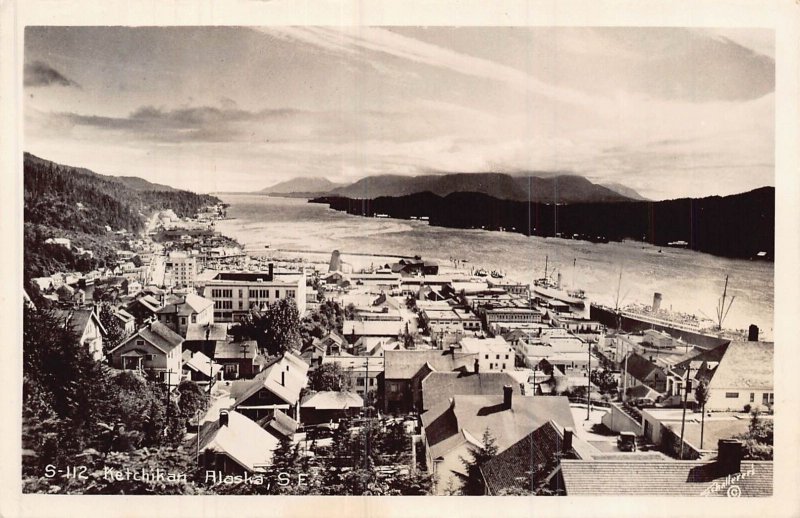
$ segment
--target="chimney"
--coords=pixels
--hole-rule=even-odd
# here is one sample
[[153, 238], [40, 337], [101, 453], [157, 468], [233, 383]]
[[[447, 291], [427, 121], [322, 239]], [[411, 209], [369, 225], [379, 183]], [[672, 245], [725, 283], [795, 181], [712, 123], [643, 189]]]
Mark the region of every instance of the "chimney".
[[512, 408], [513, 389], [511, 385], [504, 385], [503, 390], [503, 409], [507, 410]]
[[652, 312], [657, 312], [659, 311], [662, 298], [662, 294], [658, 292], [655, 292], [654, 294], [652, 308]]
[[477, 357], [474, 361], [474, 371], [477, 375], [479, 372], [479, 360]]
[[268, 277], [269, 281], [270, 281], [274, 280], [273, 275], [274, 272], [273, 267], [273, 263], [269, 263], [268, 266]]
[[751, 324], [749, 327], [748, 337], [748, 341], [758, 341], [759, 337], [759, 329], [757, 325]]
[[562, 443], [562, 453], [567, 456], [572, 449], [573, 435], [573, 429], [569, 427], [565, 427], [564, 431]]
[[221, 409], [223, 410], [220, 410], [219, 419], [220, 426], [228, 426], [229, 422], [229, 411], [225, 409]]
[[720, 475], [724, 475], [733, 474], [741, 472], [741, 462], [743, 455], [743, 445], [741, 441], [730, 439], [720, 439], [718, 442], [717, 468]]

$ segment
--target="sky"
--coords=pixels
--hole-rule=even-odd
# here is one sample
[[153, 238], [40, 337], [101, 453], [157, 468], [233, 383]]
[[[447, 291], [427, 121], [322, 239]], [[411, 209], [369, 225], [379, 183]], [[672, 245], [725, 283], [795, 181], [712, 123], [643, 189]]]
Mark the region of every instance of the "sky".
[[296, 177], [320, 176], [342, 183], [377, 174], [424, 174], [450, 172], [565, 173], [582, 175], [596, 183], [621, 183], [652, 199], [734, 194], [774, 183], [774, 33], [762, 29], [502, 27], [27, 27], [24, 62], [25, 150], [54, 161], [113, 175], [130, 175], [199, 192], [254, 191]]

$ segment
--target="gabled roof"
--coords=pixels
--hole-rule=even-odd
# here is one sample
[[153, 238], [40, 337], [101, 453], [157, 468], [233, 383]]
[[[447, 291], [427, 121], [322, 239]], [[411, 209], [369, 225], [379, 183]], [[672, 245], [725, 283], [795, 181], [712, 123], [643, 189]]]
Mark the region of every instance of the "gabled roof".
[[504, 385], [511, 385], [516, 395], [520, 395], [519, 383], [510, 375], [500, 372], [486, 372], [480, 373], [452, 371], [448, 372], [431, 372], [422, 380], [423, 406], [425, 410], [433, 408], [456, 395], [502, 395]]
[[709, 385], [709, 389], [719, 388], [764, 389], [772, 389], [774, 385], [774, 344], [770, 342], [746, 341], [738, 341], [730, 343], [719, 364], [713, 372]]
[[118, 308], [115, 313], [115, 316], [124, 322], [129, 322], [134, 320], [134, 319], [133, 315], [132, 315], [123, 309], [122, 308]]
[[364, 406], [363, 399], [357, 394], [353, 392], [325, 391], [321, 391], [307, 396], [303, 401], [301, 405], [302, 408], [313, 408], [317, 410], [340, 410], [352, 408], [360, 408]]
[[196, 352], [193, 354], [188, 350], [186, 351], [190, 353], [189, 359], [185, 359], [184, 366], [190, 369], [208, 376], [214, 377], [219, 373], [221, 366], [215, 363], [208, 357], [200, 351]]
[[237, 342], [233, 341], [224, 341], [218, 340], [217, 343], [214, 356], [215, 359], [223, 359], [227, 360], [234, 359], [254, 359], [258, 354], [258, 348], [256, 340], [249, 340]]
[[[227, 334], [228, 326], [223, 323], [211, 323], [207, 324], [197, 323], [191, 323], [187, 326], [186, 337], [186, 341], [205, 341], [206, 339], [212, 341], [223, 341], [227, 340]], [[208, 331], [208, 338], [206, 338], [206, 334]]]
[[632, 460], [565, 460], [560, 464], [567, 496], [594, 495], [639, 496], [683, 496], [687, 497], [710, 496], [726, 497], [733, 486], [737, 487], [735, 496], [750, 497], [772, 496], [773, 490], [773, 461], [741, 461], [741, 476], [734, 482], [726, 481], [727, 474], [720, 470], [716, 462], [664, 460]]
[[169, 303], [157, 311], [160, 314], [167, 314], [174, 313], [180, 315], [189, 315], [201, 312], [213, 306], [214, 302], [198, 295], [190, 293], [178, 300]]
[[[550, 477], [552, 470], [556, 467], [551, 464], [559, 458], [583, 459], [595, 449], [581, 440], [573, 432], [572, 445], [568, 451], [564, 451], [563, 440], [564, 430], [551, 420], [538, 428], [504, 451], [491, 459], [480, 469], [491, 494], [498, 494], [502, 489], [516, 487], [526, 489], [532, 492], [546, 479]], [[550, 464], [550, 470], [544, 469]]]
[[513, 395], [511, 409], [503, 408], [503, 396], [457, 396], [424, 413], [421, 417], [431, 454], [434, 459], [438, 458], [467, 441], [464, 431], [470, 436], [481, 438], [486, 428], [495, 438], [499, 453], [503, 451], [546, 422], [552, 420], [562, 427], [575, 428], [574, 422], [568, 399], [562, 396], [539, 397]]
[[627, 363], [624, 359], [620, 362], [623, 369], [627, 368], [627, 373], [637, 380], [642, 381], [646, 380], [649, 375], [654, 371], [658, 370], [665, 374], [662, 369], [652, 362], [636, 353], [631, 353], [627, 359]]
[[80, 336], [84, 333], [89, 322], [92, 321], [98, 326], [103, 335], [106, 331], [94, 309], [89, 309], [71, 309], [67, 310], [57, 309], [53, 310], [54, 315], [62, 325], [67, 325]]
[[262, 428], [256, 423], [238, 412], [231, 410], [228, 414], [228, 424], [223, 426], [219, 420], [204, 423], [199, 432], [200, 451], [207, 450], [225, 454], [249, 472], [255, 471], [260, 467], [271, 463], [273, 452], [279, 445], [279, 440]]
[[291, 439], [299, 427], [299, 423], [279, 409], [276, 409], [273, 415], [264, 417], [258, 421], [259, 426], [279, 437]]
[[155, 321], [140, 329], [135, 334], [123, 341], [116, 347], [108, 352], [111, 353], [133, 340], [141, 338], [152, 344], [166, 354], [183, 343], [183, 338], [165, 325]]
[[478, 354], [466, 354], [458, 352], [453, 353], [447, 350], [401, 350], [391, 351], [387, 350], [384, 354], [385, 374], [385, 379], [411, 379], [427, 362], [434, 371], [452, 371], [460, 369], [471, 369]]
[[[256, 376], [236, 400], [233, 405], [234, 409], [239, 406], [261, 389], [267, 390], [288, 404], [294, 405], [299, 399], [300, 392], [307, 384], [307, 364], [300, 359], [292, 359], [289, 353], [282, 358], [268, 367]], [[299, 368], [299, 364], [305, 365], [305, 369]]]

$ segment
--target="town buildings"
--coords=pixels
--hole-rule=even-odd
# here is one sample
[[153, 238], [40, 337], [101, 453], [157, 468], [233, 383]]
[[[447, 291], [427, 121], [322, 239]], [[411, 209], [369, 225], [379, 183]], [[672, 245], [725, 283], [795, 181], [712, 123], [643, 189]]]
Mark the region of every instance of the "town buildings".
[[213, 301], [214, 307], [214, 319], [218, 322], [236, 322], [241, 317], [245, 315], [253, 308], [260, 309], [263, 305], [273, 303], [282, 299], [291, 299], [296, 305], [301, 316], [306, 312], [306, 277], [304, 272], [276, 273], [270, 263], [268, 272], [220, 272], [204, 285], [203, 296]]

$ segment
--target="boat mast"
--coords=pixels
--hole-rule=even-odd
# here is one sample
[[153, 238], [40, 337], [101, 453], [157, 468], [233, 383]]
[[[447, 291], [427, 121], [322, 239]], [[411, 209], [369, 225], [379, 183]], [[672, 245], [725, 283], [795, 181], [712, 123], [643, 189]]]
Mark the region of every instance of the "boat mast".
[[621, 313], [619, 309], [621, 282], [622, 275], [623, 269], [620, 265], [620, 271], [619, 275], [617, 291], [615, 305], [615, 311], [617, 318], [617, 328], [618, 332], [621, 331]]
[[717, 310], [718, 325], [717, 328], [718, 330], [722, 330], [722, 326], [725, 319], [735, 299], [733, 295], [726, 309], [725, 304], [727, 293], [727, 289], [729, 277], [726, 273], [724, 289], [723, 294], [720, 300]]

